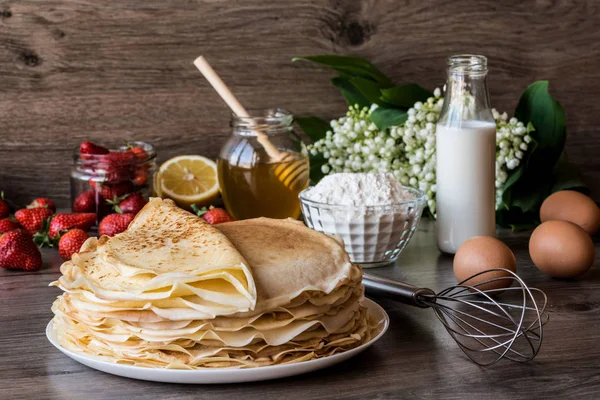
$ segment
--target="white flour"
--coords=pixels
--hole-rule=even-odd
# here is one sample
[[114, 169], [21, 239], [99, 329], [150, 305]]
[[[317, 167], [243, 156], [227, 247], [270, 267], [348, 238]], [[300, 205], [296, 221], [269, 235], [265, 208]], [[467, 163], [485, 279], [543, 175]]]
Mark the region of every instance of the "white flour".
[[325, 177], [315, 186], [303, 192], [302, 198], [312, 201], [338, 207], [331, 207], [301, 202], [307, 226], [330, 235], [335, 235], [341, 238], [352, 262], [359, 263], [364, 267], [384, 265], [394, 261], [408, 242], [418, 223], [423, 208], [424, 198], [418, 191], [404, 189], [390, 173], [338, 173]]
[[401, 202], [414, 199], [413, 195], [402, 188], [395, 178], [391, 173], [336, 173], [325, 177], [314, 187], [310, 189], [306, 192], [306, 197], [310, 200], [331, 205], [364, 206], [375, 206], [395, 204]]

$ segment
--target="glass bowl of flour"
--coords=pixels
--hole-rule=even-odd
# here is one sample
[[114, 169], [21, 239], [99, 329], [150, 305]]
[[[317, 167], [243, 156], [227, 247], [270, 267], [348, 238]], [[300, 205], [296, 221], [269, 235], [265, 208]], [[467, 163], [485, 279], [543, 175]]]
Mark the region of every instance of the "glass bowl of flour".
[[419, 223], [425, 203], [425, 194], [420, 190], [400, 185], [391, 173], [338, 173], [326, 176], [316, 185], [303, 190], [299, 195], [304, 219], [308, 227], [330, 235], [337, 235], [343, 240], [345, 248], [353, 262], [365, 268], [383, 266], [394, 262], [410, 240]]

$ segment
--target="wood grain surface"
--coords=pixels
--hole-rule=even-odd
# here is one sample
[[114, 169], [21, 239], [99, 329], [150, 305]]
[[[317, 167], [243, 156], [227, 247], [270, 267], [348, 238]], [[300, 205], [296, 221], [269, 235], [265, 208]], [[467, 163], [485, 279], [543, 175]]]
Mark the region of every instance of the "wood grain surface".
[[600, 200], [600, 132], [597, 101], [600, 93], [600, 3], [594, 0], [480, 1], [458, 0], [273, 0], [106, 0], [99, 2], [72, 0], [0, 0], [0, 188], [20, 205], [39, 195], [49, 195], [65, 207], [69, 196], [68, 180], [72, 151], [83, 139], [119, 144], [125, 139], [148, 140], [157, 146], [160, 161], [177, 154], [194, 153], [215, 157], [229, 132], [229, 111], [191, 64], [195, 57], [203, 53], [248, 108], [285, 107], [297, 114], [314, 114], [327, 118], [339, 116], [345, 109], [340, 93], [329, 84], [330, 73], [289, 61], [293, 56], [330, 53], [359, 55], [368, 58], [398, 83], [417, 82], [429, 88], [444, 85], [444, 57], [457, 52], [483, 53], [489, 57], [491, 94], [494, 107], [512, 112], [522, 90], [535, 79], [550, 79], [552, 93], [565, 106], [568, 122], [568, 154], [592, 187], [594, 198]]
[[[377, 300], [390, 315], [392, 325], [384, 337], [371, 348], [353, 359], [334, 367], [305, 375], [267, 382], [225, 385], [190, 386], [139, 381], [113, 376], [87, 368], [62, 354], [45, 339], [45, 326], [52, 317], [50, 306], [61, 290], [47, 285], [60, 275], [58, 269], [61, 262], [54, 250], [44, 251], [45, 265], [41, 271], [31, 272], [0, 270], [0, 399], [55, 399], [59, 400], [80, 399], [246, 399], [415, 399], [597, 399], [600, 393], [600, 328], [600, 241], [595, 237], [596, 258], [593, 269], [578, 280], [555, 280], [539, 272], [532, 264], [527, 251], [528, 233], [513, 234], [502, 230], [500, 236], [515, 252], [520, 276], [530, 285], [544, 290], [548, 296], [548, 310], [551, 320], [544, 326], [544, 342], [538, 356], [533, 362], [522, 364], [504, 361], [487, 368], [478, 367], [467, 359], [448, 335], [431, 310], [413, 308], [388, 300]], [[455, 283], [451, 258], [439, 254], [436, 248], [431, 220], [425, 220], [395, 265], [371, 270], [370, 272], [438, 290]]]

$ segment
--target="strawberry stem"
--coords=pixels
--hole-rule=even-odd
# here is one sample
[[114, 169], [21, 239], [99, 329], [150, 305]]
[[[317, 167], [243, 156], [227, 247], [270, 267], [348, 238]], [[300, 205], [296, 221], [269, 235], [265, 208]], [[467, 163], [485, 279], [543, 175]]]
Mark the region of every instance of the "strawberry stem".
[[198, 217], [200, 217], [205, 214], [209, 210], [205, 207], [204, 207], [200, 209], [196, 204], [192, 204], [191, 207], [192, 209]]
[[49, 237], [49, 231], [51, 218], [45, 219], [43, 223], [42, 229], [34, 234], [33, 239], [34, 243], [39, 247], [56, 247], [60, 238], [60, 234], [53, 238]]
[[28, 205], [26, 208], [30, 209], [37, 208], [48, 208], [48, 206], [47, 204], [41, 205], [40, 204], [36, 199], [32, 204]]
[[114, 211], [119, 214], [124, 214], [119, 206], [120, 203], [131, 195], [130, 193], [129, 193], [122, 196], [116, 196], [116, 194], [112, 200], [107, 199], [106, 202], [110, 205], [112, 206], [113, 211]]

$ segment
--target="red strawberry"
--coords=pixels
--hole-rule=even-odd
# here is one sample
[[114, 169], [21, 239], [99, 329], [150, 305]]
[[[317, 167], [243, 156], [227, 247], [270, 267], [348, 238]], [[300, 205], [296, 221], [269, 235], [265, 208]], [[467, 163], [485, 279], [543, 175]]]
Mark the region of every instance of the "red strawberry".
[[106, 183], [96, 183], [95, 188], [100, 194], [104, 199], [113, 199], [116, 197], [121, 197], [127, 194], [132, 192], [134, 188], [132, 183], [128, 181], [124, 182], [112, 184]]
[[47, 208], [53, 211], [54, 212], [56, 212], [56, 207], [54, 203], [51, 199], [45, 198], [36, 198], [26, 207], [29, 208]]
[[47, 208], [28, 208], [19, 210], [15, 213], [15, 217], [20, 224], [22, 226], [28, 231], [33, 234], [41, 230], [43, 226], [44, 221], [52, 215], [54, 214], [53, 211]]
[[129, 225], [134, 218], [134, 214], [110, 214], [101, 221], [99, 225], [99, 235], [102, 236], [102, 235], [113, 236], [126, 230]]
[[89, 230], [95, 223], [97, 217], [95, 213], [67, 213], [63, 214], [56, 214], [50, 222], [48, 234], [49, 238], [54, 238], [60, 234], [63, 231], [69, 230], [73, 228], [78, 228], [85, 231]]
[[67, 232], [61, 236], [58, 244], [59, 252], [60, 257], [66, 260], [70, 260], [73, 254], [79, 252], [83, 244], [90, 236], [84, 231], [80, 229], [72, 229]]
[[110, 164], [130, 164], [136, 160], [136, 156], [132, 151], [126, 150], [128, 151], [116, 151], [110, 152], [103, 157], [103, 162]]
[[26, 231], [22, 229], [18, 229], [5, 233], [0, 236], [0, 267], [11, 269], [22, 269], [27, 271], [36, 270], [40, 268], [42, 264], [42, 260], [40, 251], [34, 243], [30, 234]]
[[90, 154], [97, 155], [108, 154], [109, 150], [103, 146], [97, 145], [93, 143], [88, 141], [85, 141], [80, 144], [79, 152], [82, 154]]
[[236, 221], [225, 209], [219, 208], [215, 208], [211, 206], [209, 209], [204, 208], [200, 209], [194, 204], [192, 206], [193, 211], [200, 217], [201, 217], [207, 222], [212, 225], [227, 222]]
[[134, 171], [134, 176], [132, 180], [136, 186], [144, 186], [147, 184], [148, 176], [148, 166], [144, 162], [148, 160], [148, 154], [146, 150], [141, 147], [132, 145], [128, 143], [129, 148], [127, 151], [135, 155], [137, 165]]
[[0, 218], [5, 218], [9, 216], [10, 214], [10, 208], [8, 204], [4, 199], [4, 192], [0, 190]]
[[105, 181], [109, 183], [118, 183], [130, 180], [133, 176], [133, 172], [136, 161], [136, 156], [132, 152], [126, 151], [124, 152], [111, 152], [103, 156], [102, 162], [98, 166], [106, 171]]
[[11, 219], [7, 218], [0, 220], [0, 234], [16, 229], [20, 229], [20, 225], [15, 221]]
[[96, 212], [96, 193], [93, 189], [80, 194], [75, 200], [73, 204], [73, 211], [77, 213], [89, 213]]
[[141, 187], [146, 185], [148, 180], [148, 167], [147, 165], [144, 165], [136, 167], [133, 180], [132, 180], [135, 185]]
[[134, 215], [138, 213], [148, 202], [140, 193], [135, 192], [135, 193], [130, 194], [123, 197], [116, 197], [112, 200], [107, 200], [107, 202], [113, 206], [113, 210], [118, 213], [130, 213]]
[[131, 147], [128, 151], [134, 154], [137, 159], [140, 160], [146, 160], [148, 157], [147, 151], [142, 148], [143, 147], [139, 147], [135, 146], [137, 147]]

